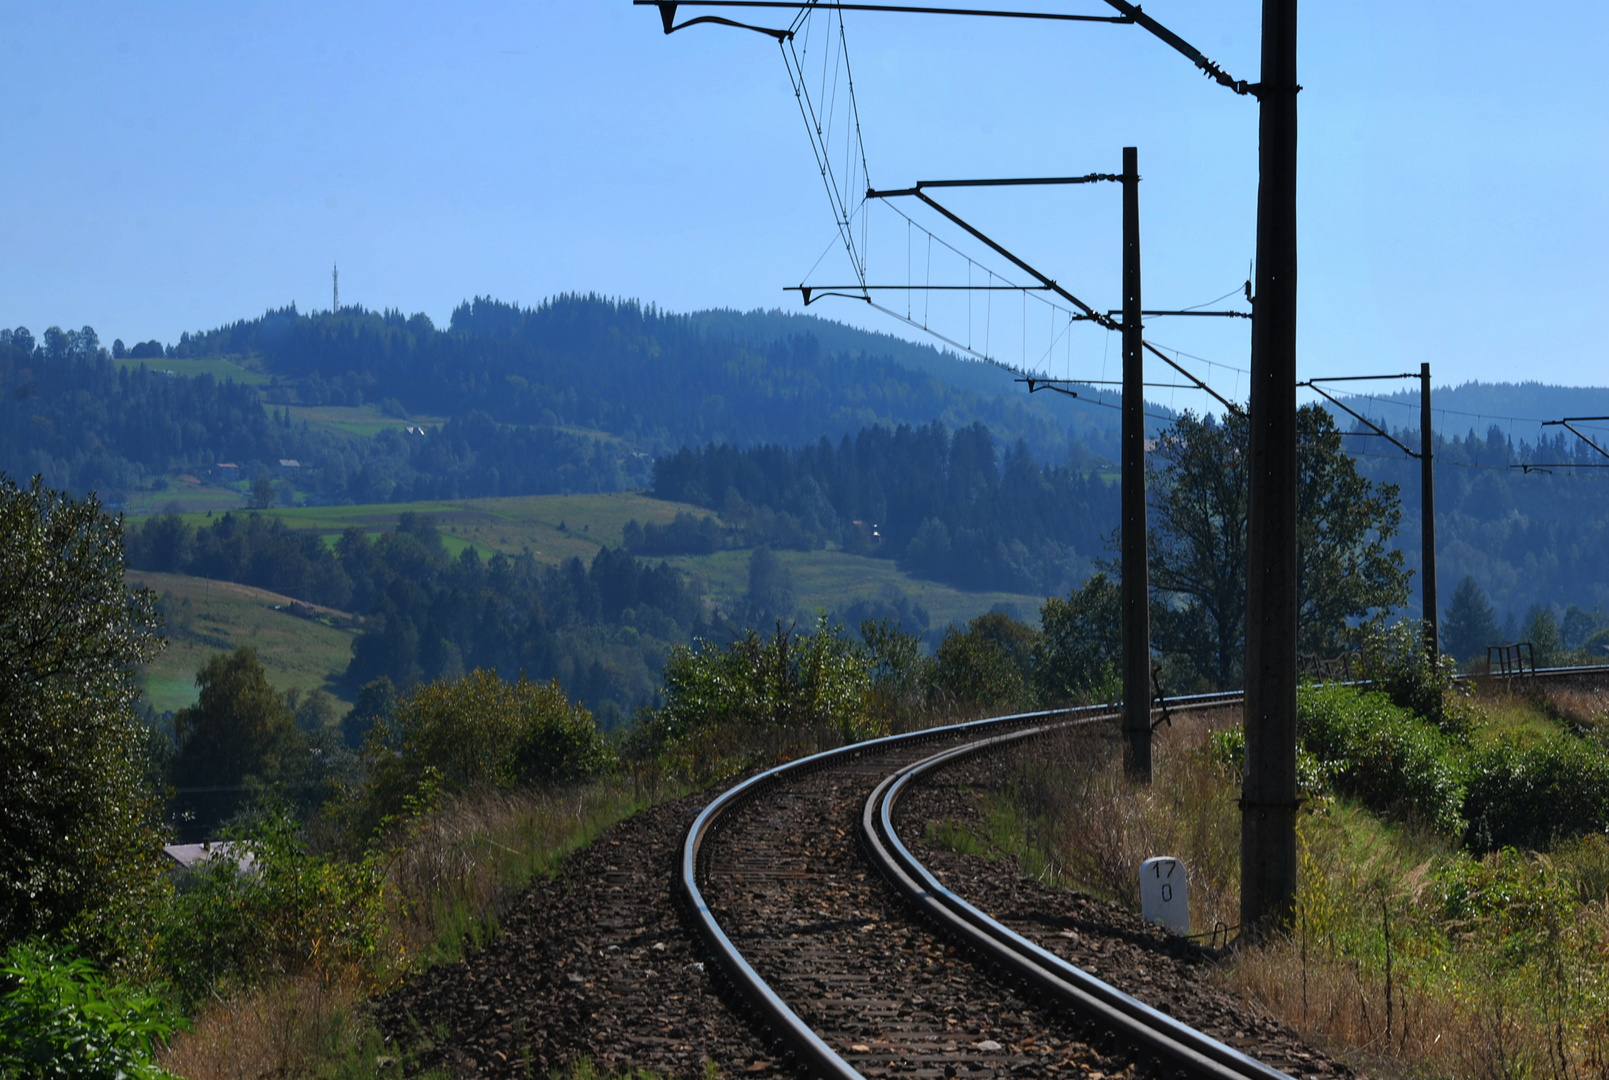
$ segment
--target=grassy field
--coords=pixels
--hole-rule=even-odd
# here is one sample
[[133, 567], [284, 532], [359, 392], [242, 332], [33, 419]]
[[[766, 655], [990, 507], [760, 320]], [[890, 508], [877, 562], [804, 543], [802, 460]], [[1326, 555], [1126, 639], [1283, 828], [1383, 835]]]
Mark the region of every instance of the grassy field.
[[[332, 544], [346, 528], [356, 527], [374, 536], [394, 528], [403, 512], [432, 515], [452, 555], [472, 546], [483, 555], [529, 551], [538, 561], [551, 565], [573, 556], [589, 561], [602, 546], [618, 547], [626, 521], [666, 523], [681, 511], [704, 515], [709, 511], [636, 493], [616, 493], [266, 510], [292, 527], [314, 529]], [[130, 580], [191, 603], [188, 627], [174, 626], [171, 645], [144, 674], [147, 697], [158, 711], [179, 708], [195, 700], [194, 672], [210, 654], [248, 643], [258, 648], [276, 688], [337, 689], [329, 681], [347, 667], [353, 630], [299, 618], [273, 608], [289, 604], [288, 598], [263, 590], [188, 576], [130, 572]], [[904, 575], [892, 561], [823, 550], [811, 552], [783, 551], [776, 554], [794, 577], [798, 607], [805, 612], [842, 609], [860, 598], [875, 599], [893, 586], [928, 611], [933, 628], [962, 623], [999, 605], [1034, 623], [1043, 597], [1005, 592], [970, 592]], [[706, 556], [678, 556], [665, 560], [690, 575], [714, 601], [733, 608], [746, 591], [749, 550], [730, 550]], [[204, 527], [207, 515], [189, 511], [185, 519]], [[156, 503], [146, 513], [160, 512], [164, 504]], [[215, 489], [192, 489], [198, 495]]]
[[[781, 551], [776, 557], [793, 575], [799, 607], [807, 611], [842, 609], [860, 598], [875, 599], [889, 586], [896, 587], [929, 612], [931, 626], [941, 628], [953, 622], [959, 625], [1002, 604], [1015, 611], [1015, 616], [1036, 624], [1042, 596], [990, 591], [972, 592], [907, 576], [890, 560], [825, 550], [812, 552]], [[702, 583], [707, 594], [719, 601], [741, 597], [748, 588], [747, 572], [751, 550], [732, 550], [705, 556], [677, 556], [666, 560]]]
[[[434, 518], [452, 555], [471, 545], [486, 556], [498, 551], [516, 555], [527, 549], [542, 563], [558, 563], [574, 555], [588, 561], [603, 546], [619, 547], [624, 526], [629, 521], [667, 523], [680, 511], [709, 514], [697, 507], [655, 499], [632, 492], [591, 495], [539, 496], [451, 501], [269, 509], [261, 512], [281, 519], [291, 527], [315, 529], [331, 543], [346, 529], [354, 526], [372, 535], [392, 530], [403, 513], [427, 514]], [[130, 510], [131, 519], [162, 512], [161, 502], [140, 514]], [[205, 513], [184, 513], [192, 524], [205, 525]]]
[[142, 519], [176, 508], [180, 513], [204, 520], [208, 511], [217, 514], [245, 509], [247, 497], [242, 491], [208, 482], [194, 484], [180, 481], [161, 491], [137, 491], [129, 493], [121, 508], [129, 519]]
[[290, 598], [252, 587], [180, 575], [129, 571], [129, 584], [148, 587], [166, 598], [169, 610], [176, 613], [168, 631], [169, 647], [140, 673], [147, 701], [159, 712], [181, 708], [196, 701], [195, 672], [213, 654], [249, 644], [258, 650], [272, 684], [277, 690], [322, 688], [341, 698], [347, 696], [333, 681], [347, 668], [354, 631], [289, 614]]
[[414, 415], [404, 419], [388, 416], [375, 406], [308, 406], [298, 405], [282, 406], [265, 404], [264, 409], [271, 414], [277, 411], [288, 410], [293, 421], [306, 422], [311, 428], [320, 428], [356, 437], [369, 437], [384, 431], [414, 426], [425, 427], [437, 427], [446, 423], [447, 417]]
[[[574, 556], [589, 560], [603, 546], [619, 547], [626, 521], [668, 523], [680, 511], [706, 517], [710, 511], [691, 505], [658, 500], [634, 491], [608, 494], [526, 497], [346, 506], [279, 508], [263, 511], [293, 527], [317, 529], [331, 544], [349, 526], [373, 535], [393, 529], [402, 513], [413, 512], [433, 516], [453, 556], [472, 545], [485, 557], [499, 551], [514, 555], [528, 549], [539, 562], [554, 564]], [[907, 576], [890, 560], [851, 555], [838, 551], [784, 552], [777, 554], [794, 576], [799, 604], [805, 610], [842, 608], [858, 597], [875, 597], [889, 585], [898, 587], [929, 612], [934, 626], [963, 622], [999, 604], [1014, 605], [1019, 616], [1033, 621], [1043, 597], [1003, 592], [969, 592]], [[732, 550], [705, 556], [679, 556], [666, 560], [700, 580], [708, 594], [718, 600], [741, 596], [746, 591], [749, 550]], [[186, 518], [196, 525], [206, 524], [205, 514], [187, 513]]]
[[266, 373], [246, 367], [229, 359], [218, 357], [203, 358], [152, 358], [141, 360], [126, 359], [114, 361], [120, 367], [137, 368], [143, 364], [154, 371], [167, 371], [176, 376], [192, 377], [208, 373], [219, 381], [229, 381], [253, 385], [262, 385], [268, 383], [271, 377]]

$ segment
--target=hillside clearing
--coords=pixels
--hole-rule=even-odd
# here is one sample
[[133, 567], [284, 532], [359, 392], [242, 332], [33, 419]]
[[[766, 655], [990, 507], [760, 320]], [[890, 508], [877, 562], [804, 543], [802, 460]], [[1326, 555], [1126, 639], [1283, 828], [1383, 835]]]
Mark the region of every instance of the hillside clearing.
[[[255, 587], [175, 574], [128, 571], [129, 584], [151, 588], [163, 599], [168, 612], [168, 647], [139, 673], [147, 702], [159, 713], [182, 708], [196, 701], [195, 672], [212, 655], [246, 645], [256, 648], [274, 687], [279, 690], [297, 689], [304, 693], [321, 688], [343, 699], [350, 697], [337, 683], [349, 663], [354, 630], [291, 614], [291, 598]], [[346, 615], [315, 607], [316, 611], [334, 621], [345, 621]]]

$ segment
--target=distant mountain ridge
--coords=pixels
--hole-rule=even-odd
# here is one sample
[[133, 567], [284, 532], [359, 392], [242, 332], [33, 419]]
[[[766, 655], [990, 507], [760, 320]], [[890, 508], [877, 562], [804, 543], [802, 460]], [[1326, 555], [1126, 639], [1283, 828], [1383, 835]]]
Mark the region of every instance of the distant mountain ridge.
[[476, 410], [503, 424], [558, 424], [606, 431], [651, 454], [702, 442], [801, 444], [824, 436], [835, 439], [869, 426], [942, 422], [953, 428], [984, 422], [1005, 446], [1022, 440], [1036, 459], [1061, 462], [1075, 444], [1096, 455], [1115, 457], [1117, 410], [1061, 395], [1029, 395], [1007, 372], [928, 348], [809, 316], [772, 312], [708, 311], [679, 315], [633, 301], [564, 294], [529, 309], [480, 296], [455, 308], [449, 328], [440, 331], [424, 316], [350, 308], [304, 315], [289, 307], [211, 331], [185, 335], [170, 353], [177, 356], [242, 356], [295, 386], [278, 393], [285, 403], [352, 403], [392, 398], [411, 411], [460, 416]]

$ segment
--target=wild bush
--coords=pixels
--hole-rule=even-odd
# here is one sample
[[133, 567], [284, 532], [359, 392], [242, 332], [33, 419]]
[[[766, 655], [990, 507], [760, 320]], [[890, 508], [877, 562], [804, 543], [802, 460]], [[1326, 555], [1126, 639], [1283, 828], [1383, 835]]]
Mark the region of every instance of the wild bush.
[[202, 862], [181, 885], [168, 905], [157, 950], [157, 962], [176, 986], [183, 1001], [191, 1005], [223, 991], [249, 989], [279, 975], [366, 979], [386, 933], [382, 868], [376, 855], [355, 862], [322, 856], [309, 851], [292, 816], [275, 809], [235, 834], [227, 851]]
[[1417, 818], [1440, 831], [1455, 835], [1463, 829], [1464, 790], [1460, 782], [1457, 745], [1431, 725], [1378, 692], [1362, 692], [1346, 686], [1304, 687], [1298, 697], [1298, 734], [1303, 745], [1332, 773], [1336, 789], [1376, 811]]
[[1033, 628], [1003, 613], [993, 612], [972, 619], [965, 631], [950, 627], [936, 651], [936, 683], [953, 701], [965, 705], [994, 710], [1032, 708], [1036, 700], [1033, 679], [1035, 646], [1039, 636]]
[[1456, 662], [1450, 657], [1439, 654], [1431, 656], [1425, 644], [1423, 623], [1402, 621], [1391, 625], [1367, 624], [1362, 628], [1360, 678], [1390, 698], [1395, 704], [1432, 723], [1445, 734], [1461, 737], [1468, 732], [1471, 714], [1467, 705], [1455, 690]]
[[1465, 812], [1469, 825], [1466, 841], [1473, 851], [1482, 852], [1509, 846], [1543, 851], [1558, 840], [1604, 830], [1609, 824], [1609, 753], [1595, 743], [1562, 735], [1527, 746], [1508, 738], [1478, 749], [1470, 755], [1464, 769], [1467, 794]]
[[642, 716], [630, 742], [633, 756], [661, 759], [670, 769], [700, 773], [727, 771], [750, 762], [828, 744], [857, 741], [887, 732], [887, 720], [872, 714], [871, 661], [863, 647], [822, 616], [812, 634], [797, 634], [778, 623], [775, 633], [765, 637], [752, 630], [723, 646], [706, 641], [673, 649], [664, 669], [665, 705]]
[[594, 776], [612, 766], [613, 756], [584, 706], [571, 704], [556, 681], [541, 685], [522, 677], [512, 684], [499, 679], [494, 671], [476, 670], [463, 678], [426, 684], [399, 701], [393, 715], [378, 718], [366, 741], [364, 752], [371, 774], [358, 802], [356, 827], [377, 825], [385, 816], [400, 813], [406, 800], [428, 782], [450, 794], [480, 786], [500, 787], [571, 782]]
[[41, 943], [21, 943], [11, 946], [0, 966], [5, 992], [0, 998], [0, 1077], [19, 1080], [172, 1080], [152, 1059], [155, 1049], [184, 1023], [159, 993], [111, 982], [86, 959], [59, 954]]

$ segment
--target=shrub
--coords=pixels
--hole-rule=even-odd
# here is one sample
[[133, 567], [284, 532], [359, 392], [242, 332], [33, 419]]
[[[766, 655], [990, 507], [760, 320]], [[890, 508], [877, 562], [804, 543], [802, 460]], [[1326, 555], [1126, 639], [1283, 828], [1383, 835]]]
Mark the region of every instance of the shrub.
[[752, 630], [722, 647], [706, 641], [674, 648], [664, 668], [665, 706], [644, 714], [633, 736], [634, 752], [645, 756], [670, 751], [670, 757], [692, 768], [697, 748], [710, 759], [703, 767], [726, 768], [738, 758], [748, 759], [826, 737], [849, 743], [886, 732], [886, 721], [872, 714], [871, 659], [865, 650], [822, 616], [813, 634], [797, 635], [779, 624], [774, 635], [765, 638]]
[[1504, 848], [1481, 859], [1458, 857], [1445, 862], [1436, 873], [1434, 890], [1443, 918], [1465, 935], [1473, 935], [1496, 947], [1503, 959], [1511, 963], [1523, 959], [1573, 918], [1576, 896], [1570, 880], [1544, 857], [1527, 856], [1511, 848]]
[[1455, 744], [1430, 725], [1378, 692], [1361, 692], [1345, 686], [1303, 687], [1298, 698], [1298, 731], [1302, 744], [1333, 773], [1336, 790], [1354, 797], [1375, 811], [1415, 816], [1443, 832], [1456, 833], [1463, 829], [1464, 792], [1460, 783]]
[[195, 1003], [218, 989], [248, 989], [276, 975], [364, 975], [385, 934], [381, 868], [373, 855], [355, 863], [312, 854], [299, 837], [297, 824], [287, 812], [275, 809], [236, 834], [227, 855], [215, 855], [190, 872], [170, 903], [156, 957], [187, 1003]]
[[936, 651], [936, 684], [956, 702], [987, 709], [1032, 707], [1035, 699], [1030, 677], [1037, 634], [1033, 628], [1000, 612], [992, 612], [973, 619], [965, 632], [951, 626]]
[[1117, 701], [1121, 696], [1121, 684], [1113, 658], [1122, 656], [1121, 625], [1121, 587], [1104, 573], [1097, 573], [1065, 599], [1050, 596], [1040, 608], [1042, 631], [1034, 645], [1033, 684], [1040, 700], [1044, 703]]
[[558, 682], [537, 685], [523, 676], [513, 684], [500, 680], [494, 671], [476, 670], [463, 678], [426, 684], [399, 702], [392, 717], [379, 717], [364, 746], [372, 770], [363, 808], [364, 824], [375, 825], [383, 816], [399, 813], [405, 800], [433, 775], [443, 792], [457, 792], [478, 786], [509, 787], [524, 784], [561, 783], [585, 779], [609, 768], [613, 758], [585, 707], [570, 704]]
[[58, 956], [43, 945], [22, 943], [11, 946], [0, 969], [9, 985], [0, 1003], [0, 1074], [11, 1080], [161, 1080], [169, 1075], [155, 1065], [151, 1057], [157, 1046], [184, 1023], [158, 994], [109, 982], [84, 958]]
[[1470, 722], [1469, 709], [1454, 694], [1456, 662], [1446, 655], [1430, 656], [1424, 640], [1423, 623], [1404, 621], [1388, 626], [1372, 623], [1364, 625], [1360, 665], [1360, 678], [1388, 696], [1395, 704], [1430, 722], [1446, 734], [1460, 736], [1467, 732]]
[[1544, 849], [1559, 840], [1609, 828], [1609, 754], [1591, 742], [1560, 736], [1523, 747], [1510, 739], [1484, 747], [1470, 755], [1465, 770], [1469, 847], [1478, 852], [1509, 846]]
[[925, 711], [929, 704], [936, 666], [934, 661], [923, 654], [920, 637], [886, 618], [863, 620], [859, 626], [870, 683], [870, 710], [875, 716], [891, 721], [910, 721]]
[[[1297, 786], [1298, 800], [1309, 810], [1326, 809], [1328, 797], [1326, 791], [1332, 777], [1333, 767], [1321, 761], [1305, 747], [1297, 746]], [[1237, 727], [1211, 733], [1207, 746], [1208, 759], [1215, 765], [1236, 777], [1240, 777], [1244, 771], [1245, 743], [1244, 727]]]

